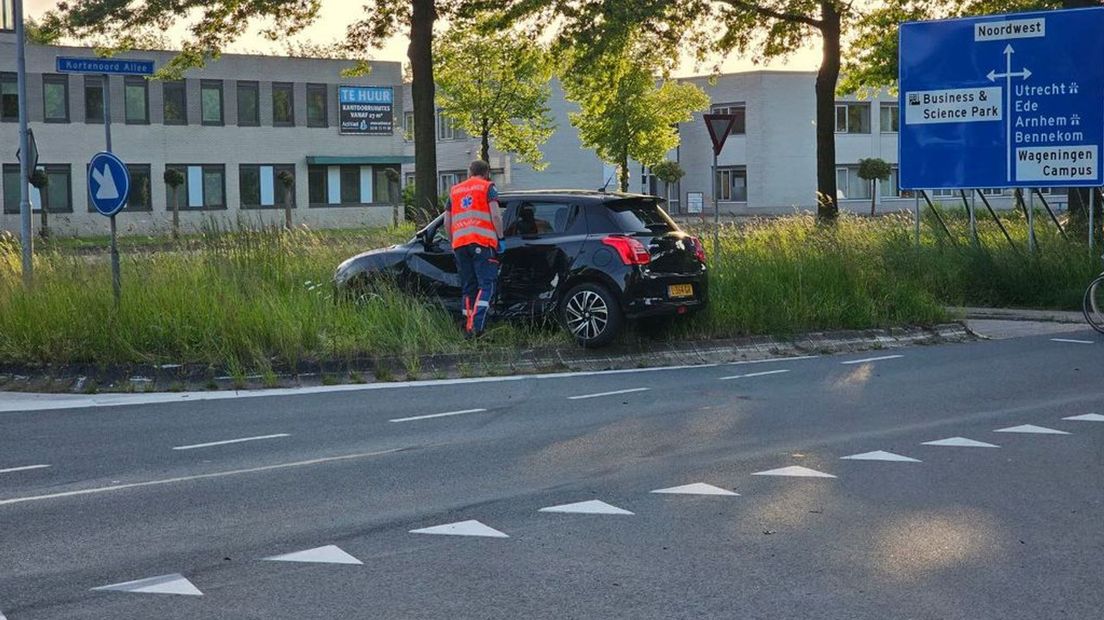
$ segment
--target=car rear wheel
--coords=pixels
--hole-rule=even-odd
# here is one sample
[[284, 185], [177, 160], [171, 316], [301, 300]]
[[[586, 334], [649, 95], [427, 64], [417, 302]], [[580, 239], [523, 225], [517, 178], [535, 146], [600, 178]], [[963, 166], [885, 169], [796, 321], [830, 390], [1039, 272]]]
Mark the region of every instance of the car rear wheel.
[[597, 348], [608, 344], [620, 333], [624, 320], [620, 308], [615, 297], [602, 285], [591, 283], [585, 283], [574, 287], [568, 291], [560, 308], [561, 322], [578, 344], [587, 348]]

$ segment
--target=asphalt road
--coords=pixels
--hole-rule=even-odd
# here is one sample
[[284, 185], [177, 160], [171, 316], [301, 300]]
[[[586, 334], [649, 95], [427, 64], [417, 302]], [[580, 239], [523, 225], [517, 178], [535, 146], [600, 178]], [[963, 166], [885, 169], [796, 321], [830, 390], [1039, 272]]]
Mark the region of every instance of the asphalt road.
[[[0, 613], [9, 619], [598, 618], [1101, 618], [1104, 599], [1104, 421], [1064, 419], [1104, 411], [1101, 337], [1073, 334], [720, 366], [281, 392], [238, 398], [209, 394], [48, 399], [25, 411], [0, 403]], [[880, 450], [917, 461], [844, 459]], [[698, 483], [712, 496], [651, 491]], [[964, 438], [998, 447], [923, 445], [948, 438]], [[1029, 424], [1069, 434], [995, 432]], [[458, 522], [446, 531], [483, 537], [411, 532]], [[577, 503], [600, 514], [561, 512]], [[780, 469], [805, 476], [760, 475]]]

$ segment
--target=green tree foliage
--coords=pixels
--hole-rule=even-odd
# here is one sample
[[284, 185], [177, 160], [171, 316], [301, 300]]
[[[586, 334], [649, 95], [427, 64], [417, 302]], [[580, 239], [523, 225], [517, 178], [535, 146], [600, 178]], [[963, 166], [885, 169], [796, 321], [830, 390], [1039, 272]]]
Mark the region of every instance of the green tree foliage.
[[547, 104], [551, 93], [548, 83], [552, 76], [552, 64], [549, 52], [537, 43], [533, 34], [516, 31], [490, 33], [472, 23], [459, 23], [435, 41], [434, 52], [437, 100], [443, 112], [469, 134], [481, 138], [480, 158], [488, 162], [491, 143], [501, 151], [515, 153], [519, 160], [539, 170], [545, 167], [540, 147], [553, 133], [555, 126]]
[[594, 149], [599, 158], [619, 166], [619, 184], [621, 191], [627, 191], [629, 182], [628, 160], [633, 159], [644, 165], [659, 164], [679, 142], [676, 124], [689, 121], [693, 112], [707, 108], [709, 104], [708, 96], [696, 85], [660, 78], [658, 86], [652, 63], [644, 53], [629, 49], [622, 53], [611, 53], [582, 62], [582, 57], [572, 58], [563, 78], [565, 94], [568, 100], [578, 103], [580, 110], [569, 114], [570, 121], [578, 130], [583, 146]]
[[879, 179], [883, 181], [889, 179], [892, 172], [892, 168], [890, 164], [879, 158], [865, 158], [859, 160], [858, 177], [871, 183], [871, 215], [875, 215], [877, 190], [876, 183]]

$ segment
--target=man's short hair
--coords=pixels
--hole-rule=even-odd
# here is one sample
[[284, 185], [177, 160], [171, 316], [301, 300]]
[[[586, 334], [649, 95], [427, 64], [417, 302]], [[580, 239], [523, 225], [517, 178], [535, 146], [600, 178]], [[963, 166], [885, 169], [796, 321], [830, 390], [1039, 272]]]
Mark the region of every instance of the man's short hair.
[[469, 166], [469, 176], [489, 177], [490, 170], [489, 163], [478, 159], [471, 162]]

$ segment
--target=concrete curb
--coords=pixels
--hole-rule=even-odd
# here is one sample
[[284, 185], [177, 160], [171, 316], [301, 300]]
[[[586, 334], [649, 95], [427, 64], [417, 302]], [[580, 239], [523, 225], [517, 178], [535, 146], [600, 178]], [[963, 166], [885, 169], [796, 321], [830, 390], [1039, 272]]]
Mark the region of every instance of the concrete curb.
[[1066, 323], [1074, 323], [1085, 324], [1085, 318], [1081, 312], [1073, 311], [1020, 309], [970, 307], [953, 307], [946, 309], [954, 316], [959, 316], [971, 319], [984, 319], [1009, 320]]

